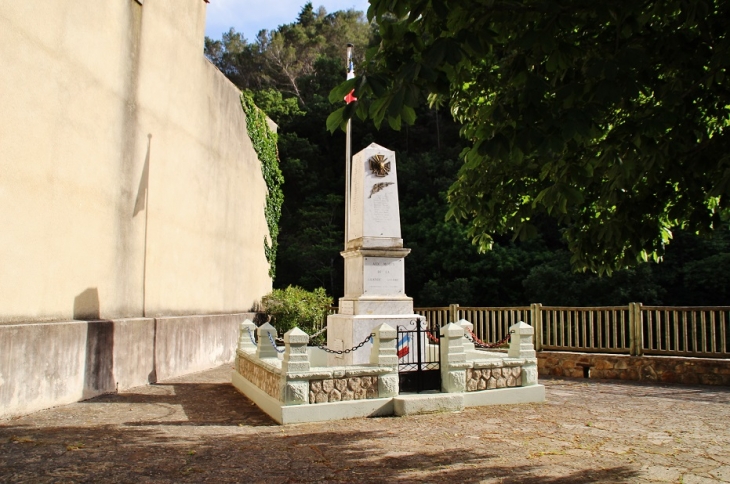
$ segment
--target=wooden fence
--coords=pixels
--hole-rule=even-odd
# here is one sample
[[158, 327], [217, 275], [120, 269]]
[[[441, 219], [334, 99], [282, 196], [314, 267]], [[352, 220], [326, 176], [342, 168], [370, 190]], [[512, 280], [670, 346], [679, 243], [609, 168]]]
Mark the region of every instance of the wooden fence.
[[640, 303], [631, 303], [626, 306], [594, 307], [553, 307], [536, 304], [519, 307], [462, 307], [456, 304], [445, 307], [414, 308], [415, 313], [426, 317], [432, 327], [439, 327], [454, 321], [465, 319], [473, 324], [476, 335], [485, 342], [497, 342], [507, 335], [511, 325], [523, 321], [535, 327], [535, 346], [539, 350], [613, 353], [636, 355], [659, 355], [730, 358], [730, 306], [702, 307], [644, 306]]

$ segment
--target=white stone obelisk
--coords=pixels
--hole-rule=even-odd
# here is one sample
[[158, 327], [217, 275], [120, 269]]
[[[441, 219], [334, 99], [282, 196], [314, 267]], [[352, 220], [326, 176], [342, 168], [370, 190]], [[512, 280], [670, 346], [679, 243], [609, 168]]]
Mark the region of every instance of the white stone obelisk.
[[[349, 224], [349, 239], [342, 254], [345, 261], [345, 294], [339, 301], [339, 313], [328, 317], [327, 328], [327, 347], [338, 350], [351, 348], [360, 343], [378, 326], [385, 323], [394, 328], [407, 324], [417, 318], [413, 311], [413, 301], [405, 293], [404, 259], [411, 250], [404, 248], [401, 236], [396, 162], [394, 153], [374, 143], [353, 156], [352, 175], [348, 220]], [[359, 350], [342, 355], [328, 355], [329, 366], [364, 364], [369, 363], [370, 342]]]

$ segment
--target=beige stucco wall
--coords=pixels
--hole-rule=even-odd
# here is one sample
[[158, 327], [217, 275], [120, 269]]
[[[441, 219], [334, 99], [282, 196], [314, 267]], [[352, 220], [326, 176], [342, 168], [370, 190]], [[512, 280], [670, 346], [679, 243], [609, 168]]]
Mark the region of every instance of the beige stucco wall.
[[108, 319], [168, 315], [229, 313], [249, 310], [272, 287], [262, 245], [267, 232], [264, 214], [265, 184], [248, 136], [236, 88], [203, 57], [205, 3], [201, 0], [145, 0], [143, 6], [132, 0], [23, 0], [0, 0], [0, 323], [101, 318]]

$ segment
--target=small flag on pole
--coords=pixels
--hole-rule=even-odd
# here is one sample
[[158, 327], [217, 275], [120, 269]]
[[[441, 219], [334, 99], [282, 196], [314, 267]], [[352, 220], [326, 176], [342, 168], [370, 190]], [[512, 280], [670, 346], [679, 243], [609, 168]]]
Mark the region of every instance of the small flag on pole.
[[410, 335], [406, 334], [398, 341], [397, 346], [397, 355], [399, 359], [401, 359], [409, 354], [409, 345], [411, 340]]
[[[354, 79], [355, 75], [354, 70], [354, 65], [352, 57], [353, 44], [347, 44], [347, 73], [346, 80]], [[354, 95], [354, 89], [344, 97], [345, 102], [348, 104], [354, 101], [357, 101], [357, 99]]]

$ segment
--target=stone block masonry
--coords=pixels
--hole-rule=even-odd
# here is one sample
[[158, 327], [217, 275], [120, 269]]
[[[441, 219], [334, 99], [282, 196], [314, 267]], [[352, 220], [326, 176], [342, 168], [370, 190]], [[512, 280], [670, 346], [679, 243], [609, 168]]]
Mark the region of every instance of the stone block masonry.
[[360, 377], [314, 380], [309, 381], [310, 393], [309, 403], [320, 403], [346, 401], [378, 398], [378, 376]]
[[538, 353], [538, 370], [540, 376], [559, 376], [579, 378], [613, 379], [670, 383], [730, 386], [730, 359], [691, 358], [686, 357], [647, 356], [641, 357], [622, 355], [544, 351]]
[[522, 367], [504, 367], [506, 368], [480, 369], [467, 368], [466, 385], [466, 391], [476, 391], [522, 386]]
[[245, 356], [236, 358], [236, 371], [241, 374], [246, 376], [246, 378], [263, 391], [272, 397], [278, 399], [280, 398], [281, 390], [280, 385], [281, 379], [281, 375], [265, 368]]

